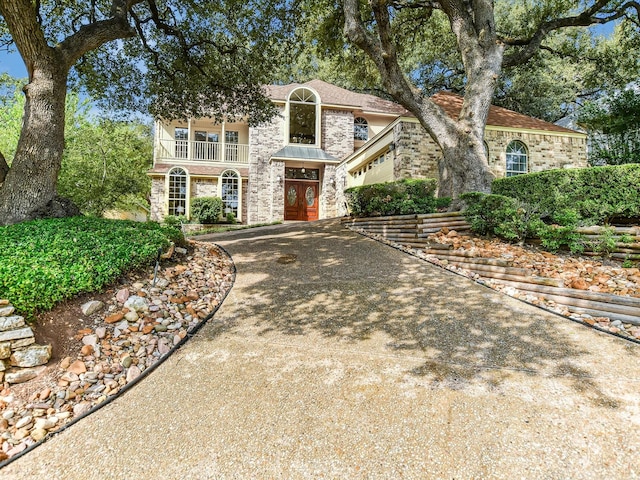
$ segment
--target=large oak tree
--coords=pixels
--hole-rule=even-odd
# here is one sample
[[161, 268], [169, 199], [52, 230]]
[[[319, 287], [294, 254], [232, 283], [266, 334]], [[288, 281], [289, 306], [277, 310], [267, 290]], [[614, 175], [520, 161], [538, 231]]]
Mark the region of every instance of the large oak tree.
[[287, 52], [282, 41], [289, 29], [286, 11], [290, 4], [285, 0], [224, 0], [217, 2], [202, 0], [82, 0], [71, 2], [60, 0], [0, 0], [0, 44], [17, 48], [27, 68], [28, 82], [24, 87], [25, 102], [23, 124], [15, 155], [9, 166], [0, 152], [0, 226], [44, 216], [63, 215], [75, 211], [56, 196], [56, 185], [64, 147], [65, 101], [69, 80], [84, 85], [93, 96], [101, 95], [109, 104], [136, 108], [150, 107], [153, 114], [167, 118], [209, 115], [218, 118], [238, 115], [245, 116], [256, 122], [269, 117], [273, 112], [261, 89], [280, 53]]
[[[551, 49], [546, 42], [559, 30], [607, 23], [619, 19], [630, 18], [636, 22], [639, 6], [636, 2], [596, 0], [582, 2], [534, 0], [516, 4], [507, 1], [495, 2], [488, 0], [446, 0], [436, 1], [414, 0], [343, 0], [344, 32], [349, 41], [367, 54], [377, 68], [383, 88], [397, 101], [414, 114], [443, 151], [439, 166], [440, 195], [456, 197], [466, 191], [489, 191], [492, 179], [483, 146], [483, 135], [490, 105], [504, 69], [525, 64], [543, 49]], [[462, 80], [459, 86], [465, 94], [459, 118], [451, 119], [439, 106], [432, 102], [416, 75], [437, 74], [454, 62], [450, 61], [432, 67], [432, 71], [408, 70], [402, 59], [411, 48], [411, 38], [431, 38], [431, 42], [446, 42], [446, 36], [436, 34], [444, 20], [453, 40], [448, 56], [457, 56]], [[509, 9], [516, 9], [517, 16], [509, 16]], [[405, 34], [409, 28], [412, 35]]]

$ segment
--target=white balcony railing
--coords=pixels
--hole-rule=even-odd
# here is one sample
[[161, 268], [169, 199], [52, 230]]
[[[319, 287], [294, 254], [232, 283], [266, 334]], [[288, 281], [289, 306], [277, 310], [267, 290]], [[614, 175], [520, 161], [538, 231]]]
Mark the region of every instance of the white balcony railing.
[[248, 158], [249, 150], [248, 145], [244, 144], [213, 142], [180, 140], [160, 140], [156, 160], [174, 160], [178, 159], [199, 162], [241, 163], [248, 163]]

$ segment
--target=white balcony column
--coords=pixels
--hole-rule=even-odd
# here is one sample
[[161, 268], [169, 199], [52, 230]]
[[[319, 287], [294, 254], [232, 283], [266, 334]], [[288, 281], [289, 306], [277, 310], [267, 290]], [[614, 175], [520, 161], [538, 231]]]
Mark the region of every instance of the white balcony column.
[[192, 142], [193, 137], [192, 132], [192, 118], [190, 118], [189, 117], [187, 126], [188, 128], [187, 152], [187, 159], [190, 160], [194, 158], [194, 153], [192, 150], [193, 147]]
[[222, 119], [221, 128], [221, 161], [225, 162], [227, 161], [226, 146], [226, 121]]

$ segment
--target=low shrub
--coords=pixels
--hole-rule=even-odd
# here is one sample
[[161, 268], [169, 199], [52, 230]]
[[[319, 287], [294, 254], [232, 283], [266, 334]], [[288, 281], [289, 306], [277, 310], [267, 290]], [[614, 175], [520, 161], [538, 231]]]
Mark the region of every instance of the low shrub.
[[19, 313], [30, 318], [38, 312], [50, 309], [57, 303], [80, 293], [95, 291], [113, 282], [124, 273], [151, 263], [155, 259], [159, 248], [166, 249], [171, 241], [180, 244], [185, 242], [180, 230], [153, 222], [142, 223], [138, 222], [87, 217], [72, 218], [39, 220], [0, 228], [0, 298], [9, 299]]
[[531, 205], [536, 205], [541, 217], [548, 223], [557, 221], [557, 217], [570, 206], [570, 210], [578, 217], [578, 222], [583, 225], [592, 224], [607, 224], [614, 219], [640, 217], [640, 165], [636, 164], [565, 170], [553, 170], [498, 179], [492, 183], [492, 193], [514, 198]]
[[533, 207], [513, 198], [501, 195], [487, 194], [476, 192], [469, 192], [460, 196], [466, 207], [464, 211], [466, 218], [474, 232], [483, 235], [495, 235], [509, 241], [522, 243], [525, 239], [533, 234], [534, 220], [539, 219], [536, 211]]
[[436, 211], [438, 203], [434, 196], [437, 186], [437, 179], [416, 180], [412, 179], [399, 180], [401, 181], [375, 184], [349, 188], [345, 191], [348, 207], [352, 216], [360, 217], [432, 213]]
[[584, 251], [584, 239], [576, 230], [577, 225], [575, 212], [565, 210], [558, 212], [555, 218], [558, 223], [548, 224], [543, 221], [536, 206], [533, 206], [514, 198], [500, 195], [471, 192], [460, 196], [465, 204], [464, 214], [473, 232], [482, 235], [494, 235], [511, 242], [523, 243], [527, 238], [538, 237], [541, 241], [543, 248], [553, 252], [566, 247], [576, 254]]
[[164, 218], [163, 223], [166, 225], [180, 230], [183, 223], [187, 223], [188, 221], [187, 217], [183, 215], [177, 216], [172, 215], [168, 215]]
[[217, 197], [198, 197], [191, 200], [191, 217], [195, 219], [200, 223], [205, 224], [211, 224], [219, 222], [222, 215], [223, 205], [221, 198]]

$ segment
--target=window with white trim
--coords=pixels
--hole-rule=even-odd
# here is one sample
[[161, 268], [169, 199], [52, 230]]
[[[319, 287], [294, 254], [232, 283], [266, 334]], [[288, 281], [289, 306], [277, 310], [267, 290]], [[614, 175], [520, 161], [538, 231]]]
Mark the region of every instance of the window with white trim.
[[169, 178], [168, 199], [168, 214], [176, 216], [186, 215], [187, 211], [187, 187], [188, 177], [187, 172], [183, 169], [175, 166], [168, 174]]
[[361, 141], [368, 141], [368, 124], [367, 120], [361, 117], [356, 117], [354, 120], [354, 140]]
[[318, 100], [316, 94], [308, 88], [300, 88], [291, 93], [289, 100], [289, 143], [314, 145], [318, 143], [316, 138], [317, 124], [317, 116]]
[[237, 172], [230, 170], [225, 170], [220, 177], [221, 189], [220, 198], [222, 199], [223, 205], [223, 215], [225, 216], [229, 213], [233, 214], [235, 218], [239, 218], [240, 198], [240, 177]]
[[509, 177], [521, 174], [526, 174], [528, 171], [528, 158], [527, 149], [524, 143], [516, 140], [508, 144], [506, 151], [506, 176]]

